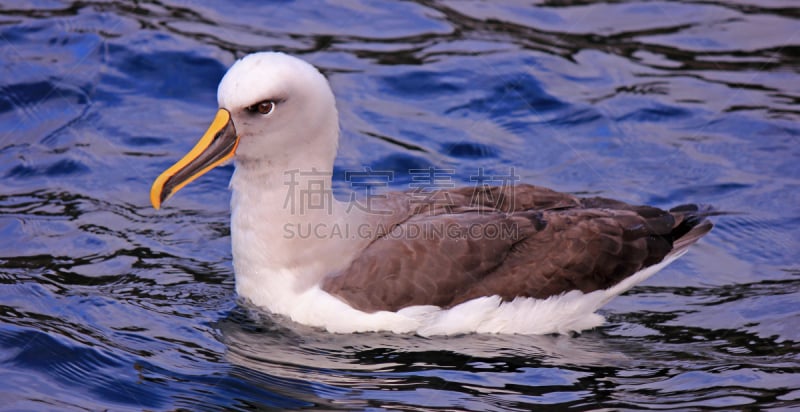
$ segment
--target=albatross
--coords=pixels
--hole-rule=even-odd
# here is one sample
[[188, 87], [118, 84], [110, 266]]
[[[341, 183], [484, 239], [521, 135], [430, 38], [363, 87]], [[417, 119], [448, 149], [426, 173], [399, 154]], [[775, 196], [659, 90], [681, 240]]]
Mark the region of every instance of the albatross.
[[437, 199], [423, 202], [413, 191], [390, 192], [372, 196], [367, 208], [329, 196], [339, 137], [339, 121], [334, 96], [326, 78], [312, 64], [280, 52], [261, 52], [243, 57], [232, 65], [218, 85], [218, 111], [208, 130], [190, 152], [161, 174], [152, 184], [151, 201], [156, 210], [174, 193], [214, 167], [232, 160], [236, 167], [231, 179], [231, 242], [237, 294], [254, 305], [298, 322], [338, 333], [381, 331], [435, 336], [468, 333], [568, 334], [600, 326], [605, 319], [595, 312], [608, 301], [658, 272], [683, 254], [712, 228], [707, 207], [689, 204], [666, 210], [599, 197], [581, 197], [527, 184], [437, 189]]

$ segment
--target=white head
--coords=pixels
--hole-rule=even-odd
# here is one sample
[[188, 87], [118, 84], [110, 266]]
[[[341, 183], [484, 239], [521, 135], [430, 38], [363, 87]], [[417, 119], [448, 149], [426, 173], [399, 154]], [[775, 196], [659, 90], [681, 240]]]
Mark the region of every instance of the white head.
[[[226, 109], [230, 112], [240, 140], [235, 156], [237, 166], [255, 166], [265, 160], [275, 166], [297, 167], [292, 161], [295, 156], [306, 158], [313, 154], [328, 157], [332, 165], [338, 141], [338, 117], [333, 94], [326, 79], [316, 68], [302, 60], [282, 53], [272, 52], [263, 52], [249, 55], [237, 61], [224, 76], [218, 88], [218, 103], [220, 108]], [[259, 104], [264, 113], [259, 112]]]
[[233, 157], [238, 171], [273, 173], [281, 175], [288, 170], [316, 170], [323, 172], [331, 172], [338, 143], [338, 115], [333, 94], [326, 79], [316, 68], [300, 59], [278, 52], [262, 52], [249, 55], [235, 62], [220, 82], [218, 90], [219, 111], [213, 123], [192, 151], [165, 172], [155, 181], [151, 190], [151, 200], [156, 208], [170, 195], [212, 168]]

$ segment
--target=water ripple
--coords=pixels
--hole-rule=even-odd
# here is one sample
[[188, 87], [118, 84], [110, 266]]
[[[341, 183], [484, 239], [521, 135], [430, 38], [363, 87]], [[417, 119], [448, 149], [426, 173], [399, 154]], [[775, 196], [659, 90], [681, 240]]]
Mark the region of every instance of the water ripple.
[[[0, 7], [0, 36], [6, 55], [0, 66], [0, 298], [0, 407], [15, 410], [280, 410], [286, 409], [361, 410], [702, 409], [789, 409], [798, 406], [799, 276], [800, 193], [797, 64], [800, 10], [789, 0], [719, 2], [707, 1], [546, 2], [534, 5], [424, 0], [409, 2], [245, 2], [234, 7], [209, 1], [151, 1], [11, 2]], [[407, 189], [410, 169], [440, 168], [455, 171], [454, 181], [466, 184], [479, 167], [498, 175], [513, 168], [525, 181], [574, 192], [666, 206], [688, 202], [707, 203], [732, 214], [715, 217], [715, 229], [682, 260], [605, 307], [606, 326], [575, 336], [463, 336], [433, 339], [389, 334], [331, 335], [264, 313], [235, 298], [228, 220], [230, 166], [216, 170], [189, 186], [158, 213], [150, 208], [147, 194], [153, 178], [191, 147], [214, 115], [217, 81], [235, 58], [263, 48], [297, 53], [323, 69], [337, 94], [343, 136], [336, 166], [337, 190], [347, 191], [343, 172], [367, 168], [396, 171], [392, 188]]]

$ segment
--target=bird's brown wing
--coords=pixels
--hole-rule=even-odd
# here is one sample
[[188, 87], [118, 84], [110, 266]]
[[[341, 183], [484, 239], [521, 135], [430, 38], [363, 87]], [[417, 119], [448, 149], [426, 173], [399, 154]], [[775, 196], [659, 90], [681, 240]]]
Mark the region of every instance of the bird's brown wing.
[[[324, 279], [323, 289], [363, 311], [396, 310], [415, 305], [450, 307], [477, 297], [497, 295], [506, 300], [522, 297], [544, 298], [573, 290], [589, 292], [610, 287], [645, 267], [658, 263], [671, 251], [676, 240], [701, 223], [711, 226], [701, 218], [693, 219], [691, 209], [672, 212], [644, 206], [634, 206], [602, 198], [583, 199], [527, 184], [506, 188], [493, 188], [482, 201], [464, 189], [450, 191], [450, 206], [442, 202], [418, 207], [415, 214], [372, 243], [343, 271]], [[694, 231], [695, 240], [701, 235]]]

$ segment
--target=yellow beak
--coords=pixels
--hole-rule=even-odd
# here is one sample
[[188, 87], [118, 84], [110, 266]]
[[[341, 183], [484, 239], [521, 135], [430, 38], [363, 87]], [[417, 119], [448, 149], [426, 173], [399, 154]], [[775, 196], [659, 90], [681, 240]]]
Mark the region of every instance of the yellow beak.
[[159, 209], [162, 203], [172, 195], [186, 185], [215, 167], [232, 158], [238, 145], [239, 140], [229, 112], [225, 109], [219, 109], [214, 120], [200, 140], [189, 153], [161, 174], [153, 183], [150, 194], [151, 203], [155, 209]]

